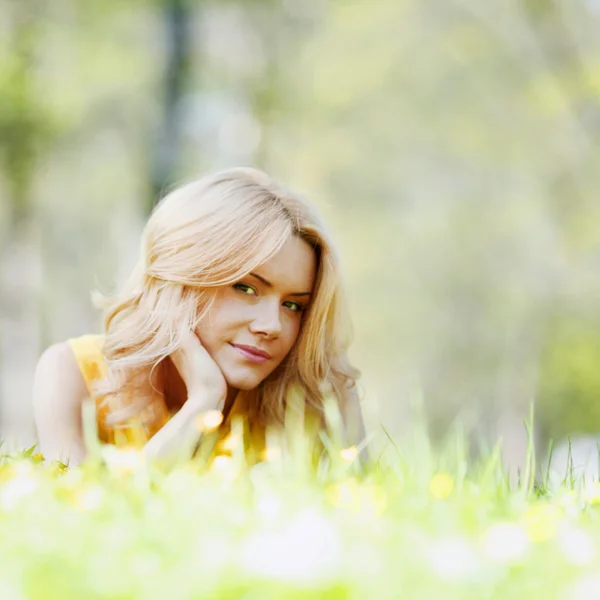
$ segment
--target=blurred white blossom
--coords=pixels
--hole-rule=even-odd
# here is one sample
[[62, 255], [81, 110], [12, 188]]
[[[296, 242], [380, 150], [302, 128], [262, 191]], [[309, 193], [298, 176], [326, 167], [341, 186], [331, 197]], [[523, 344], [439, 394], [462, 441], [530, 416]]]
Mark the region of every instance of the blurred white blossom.
[[242, 548], [241, 555], [241, 562], [245, 570], [254, 576], [299, 583], [321, 583], [334, 577], [340, 562], [342, 548], [338, 533], [328, 519], [314, 509], [305, 509], [287, 525], [275, 532], [258, 532], [247, 539]]
[[483, 548], [485, 555], [495, 561], [502, 562], [518, 562], [524, 559], [530, 547], [530, 541], [526, 533], [522, 527], [514, 523], [506, 522], [493, 525], [486, 531], [483, 541]]
[[469, 579], [477, 575], [481, 567], [481, 562], [471, 546], [465, 539], [458, 537], [453, 537], [434, 541], [429, 549], [429, 561], [436, 575], [444, 580], [458, 580]]

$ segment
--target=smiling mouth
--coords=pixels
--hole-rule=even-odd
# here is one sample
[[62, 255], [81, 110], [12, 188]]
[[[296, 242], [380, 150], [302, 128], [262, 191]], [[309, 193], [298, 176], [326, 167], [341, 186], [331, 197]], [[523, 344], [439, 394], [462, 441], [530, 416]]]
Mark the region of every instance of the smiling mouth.
[[271, 358], [271, 355], [268, 353], [255, 347], [243, 345], [231, 344], [237, 351], [241, 356], [250, 362], [257, 364], [262, 364]]

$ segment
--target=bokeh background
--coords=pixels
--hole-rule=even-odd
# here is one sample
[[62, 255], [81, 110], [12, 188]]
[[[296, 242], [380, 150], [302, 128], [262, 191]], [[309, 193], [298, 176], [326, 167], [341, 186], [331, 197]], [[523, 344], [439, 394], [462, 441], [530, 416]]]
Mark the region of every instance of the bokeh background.
[[424, 413], [433, 440], [460, 425], [477, 449], [503, 436], [507, 460], [520, 462], [525, 446], [524, 419], [535, 404], [535, 438], [542, 453], [549, 439], [600, 431], [600, 166], [600, 1], [594, 0], [167, 0], [0, 0], [0, 438], [32, 443], [31, 380], [37, 357], [48, 344], [100, 329], [101, 321], [90, 300], [91, 289], [110, 290], [122, 281], [135, 261], [141, 228], [155, 201], [174, 184], [222, 166], [252, 163], [312, 199], [330, 223], [343, 258], [356, 331], [352, 357], [361, 370], [365, 417], [370, 431], [400, 435], [414, 427], [415, 408]]

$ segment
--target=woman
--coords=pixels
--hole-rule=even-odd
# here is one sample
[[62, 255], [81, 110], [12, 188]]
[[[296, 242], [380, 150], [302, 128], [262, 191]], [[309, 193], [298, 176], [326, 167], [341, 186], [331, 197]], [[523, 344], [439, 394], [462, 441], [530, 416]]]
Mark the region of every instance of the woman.
[[233, 416], [242, 417], [256, 460], [264, 446], [265, 430], [282, 425], [290, 395], [302, 398], [308, 413], [321, 418], [325, 394], [336, 397], [356, 440], [364, 434], [355, 384], [357, 373], [347, 361], [349, 322], [344, 305], [337, 260], [322, 225], [310, 207], [294, 193], [275, 184], [266, 174], [251, 168], [233, 168], [200, 179], [171, 192], [156, 206], [143, 232], [140, 261], [117, 297], [103, 300], [105, 313], [104, 336], [85, 336], [49, 347], [40, 358], [34, 380], [34, 415], [42, 453], [48, 458], [77, 463], [85, 457], [81, 412], [83, 401], [91, 395], [96, 401], [99, 438], [106, 443], [142, 445], [149, 459], [166, 459], [194, 449], [200, 437], [198, 418], [219, 410], [224, 419], [219, 432], [222, 452]]

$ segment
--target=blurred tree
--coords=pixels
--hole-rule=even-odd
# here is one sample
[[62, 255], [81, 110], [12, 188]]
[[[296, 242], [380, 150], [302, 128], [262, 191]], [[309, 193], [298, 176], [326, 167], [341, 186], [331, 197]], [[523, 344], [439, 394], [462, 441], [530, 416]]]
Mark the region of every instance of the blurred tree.
[[36, 0], [24, 0], [20, 2], [12, 2], [5, 9], [11, 18], [9, 54], [2, 63], [0, 69], [0, 163], [7, 186], [9, 234], [18, 237], [32, 215], [32, 197], [31, 188], [40, 152], [48, 143], [52, 134], [52, 120], [47, 110], [43, 97], [34, 80], [39, 22], [39, 12], [42, 5]]
[[[68, 0], [58, 3], [4, 0], [0, 25], [9, 33], [0, 40], [0, 160], [7, 200], [3, 256], [5, 297], [4, 324], [23, 322], [30, 290], [17, 290], [24, 262], [15, 258], [41, 223], [45, 232], [44, 260], [48, 263], [44, 311], [54, 339], [92, 323], [91, 311], [80, 310], [84, 326], [74, 316], [100, 272], [111, 282], [126, 272], [144, 216], [162, 191], [175, 180], [229, 163], [256, 163], [317, 200], [337, 230], [348, 271], [358, 341], [354, 354], [381, 398], [383, 420], [400, 430], [409, 425], [404, 408], [416, 380], [428, 401], [433, 433], [443, 433], [450, 423], [472, 409], [483, 417], [477, 422], [493, 436], [507, 413], [513, 430], [522, 431], [522, 420], [539, 388], [541, 406], [560, 406], [559, 397], [576, 398], [580, 409], [596, 401], [595, 385], [557, 356], [571, 348], [592, 365], [596, 350], [582, 332], [597, 330], [597, 318], [589, 303], [600, 300], [598, 274], [600, 227], [598, 148], [600, 83], [598, 17], [589, 4], [541, 0], [480, 1], [312, 0], [131, 0]], [[547, 411], [543, 431], [564, 430], [564, 405]]]
[[4, 420], [21, 427], [21, 435], [30, 428], [27, 398], [22, 398], [23, 387], [20, 382], [31, 382], [32, 362], [39, 352], [39, 336], [38, 303], [40, 295], [40, 234], [33, 204], [33, 185], [41, 153], [47, 148], [53, 132], [52, 118], [44, 103], [44, 96], [35, 81], [36, 58], [39, 51], [38, 36], [42, 4], [36, 0], [23, 0], [10, 3], [4, 7], [4, 16], [8, 18], [9, 41], [4, 61], [0, 61], [0, 167], [5, 183], [5, 195], [7, 200], [0, 244], [0, 312], [1, 318], [0, 372], [4, 374], [0, 379], [0, 413]]
[[598, 42], [584, 5], [547, 3], [455, 1], [441, 5], [435, 2], [399, 2], [380, 0], [371, 11], [360, 1], [330, 3], [316, 32], [287, 73], [286, 83], [298, 100], [300, 120], [286, 123], [289, 142], [277, 155], [290, 180], [302, 182], [308, 173], [314, 188], [326, 190], [345, 237], [344, 251], [355, 269], [351, 297], [358, 319], [358, 338], [369, 340], [361, 357], [386, 399], [386, 418], [402, 429], [402, 408], [408, 393], [403, 374], [414, 372], [422, 383], [435, 433], [442, 433], [454, 420], [474, 411], [482, 429], [493, 440], [501, 431], [518, 454], [524, 447], [523, 422], [538, 391], [539, 364], [548, 322], [555, 310], [562, 311], [580, 302], [563, 290], [575, 290], [577, 279], [595, 254], [600, 233], [596, 192], [598, 185], [598, 132], [581, 122], [581, 96], [597, 100]]
[[312, 0], [306, 0], [301, 6], [284, 0], [252, 0], [238, 3], [246, 10], [249, 25], [259, 40], [262, 51], [263, 64], [258, 76], [247, 81], [245, 92], [248, 98], [249, 107], [260, 128], [261, 133], [253, 158], [253, 163], [269, 172], [276, 173], [278, 166], [277, 157], [280, 151], [279, 137], [286, 131], [286, 123], [295, 118], [299, 106], [290, 81], [290, 77], [298, 52], [303, 46], [304, 41], [316, 25], [319, 11], [315, 13], [316, 3]]
[[543, 350], [540, 376], [539, 423], [545, 440], [551, 437], [555, 440], [584, 433], [599, 434], [600, 427], [600, 321], [596, 315], [593, 320], [582, 315], [566, 318], [561, 314], [552, 325]]
[[181, 101], [188, 82], [192, 59], [192, 35], [191, 30], [193, 13], [190, 8], [190, 0], [162, 0], [161, 5], [166, 40], [167, 58], [164, 69], [163, 81], [161, 120], [156, 142], [154, 146], [154, 158], [151, 162], [150, 183], [151, 190], [147, 212], [149, 212], [165, 190], [173, 183], [177, 168], [181, 161], [180, 154]]

